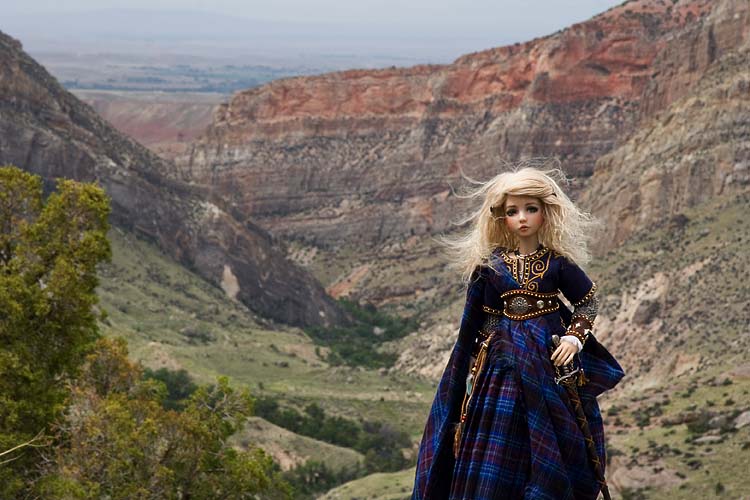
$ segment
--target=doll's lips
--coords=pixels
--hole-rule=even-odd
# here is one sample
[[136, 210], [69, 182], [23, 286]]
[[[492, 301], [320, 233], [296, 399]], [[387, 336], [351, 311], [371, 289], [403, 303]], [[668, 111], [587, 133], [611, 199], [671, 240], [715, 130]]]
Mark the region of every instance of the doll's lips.
[[528, 229], [528, 226], [522, 226], [521, 225], [520, 230]]

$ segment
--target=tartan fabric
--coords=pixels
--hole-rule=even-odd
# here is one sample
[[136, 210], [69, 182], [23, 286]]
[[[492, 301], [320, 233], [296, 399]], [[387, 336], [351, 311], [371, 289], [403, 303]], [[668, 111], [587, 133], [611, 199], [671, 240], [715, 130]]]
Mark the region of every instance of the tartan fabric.
[[463, 396], [466, 377], [468, 373], [472, 346], [474, 339], [469, 333], [478, 331], [484, 313], [481, 308], [484, 294], [485, 277], [475, 270], [468, 287], [457, 341], [441, 378], [425, 428], [418, 455], [413, 499], [448, 498], [447, 494], [451, 484], [451, 471], [454, 463], [452, 451], [454, 427], [458, 419]]
[[[584, 441], [564, 388], [554, 383], [554, 372], [548, 348], [552, 334], [562, 334], [564, 330], [559, 314], [554, 313], [523, 321], [512, 321], [505, 317], [497, 324], [484, 372], [476, 380], [457, 460], [453, 458], [452, 446], [454, 425], [458, 420], [469, 368], [471, 343], [485, 316], [480, 307], [487, 297], [519, 286], [503, 266], [498, 266], [499, 273], [482, 267], [469, 287], [458, 339], [439, 385], [425, 429], [418, 456], [413, 499], [473, 499], [596, 499], [600, 488], [587, 457]], [[605, 464], [603, 426], [595, 396], [615, 385], [624, 374], [612, 356], [591, 337], [578, 357], [589, 380], [579, 391], [601, 461]]]

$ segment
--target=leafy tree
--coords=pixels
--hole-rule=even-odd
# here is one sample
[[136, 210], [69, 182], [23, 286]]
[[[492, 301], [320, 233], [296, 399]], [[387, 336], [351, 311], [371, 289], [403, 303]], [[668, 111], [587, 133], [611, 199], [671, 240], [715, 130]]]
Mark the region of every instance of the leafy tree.
[[[272, 460], [260, 450], [239, 452], [226, 445], [227, 438], [240, 427], [252, 410], [252, 401], [246, 392], [238, 393], [223, 378], [209, 388], [192, 388], [179, 374], [177, 399], [192, 392], [181, 413], [164, 408], [168, 383], [144, 378], [140, 367], [128, 360], [125, 340], [100, 338], [96, 321], [103, 315], [96, 310], [97, 264], [111, 257], [107, 239], [109, 202], [101, 187], [67, 180], [58, 181], [56, 190], [45, 199], [41, 179], [14, 167], [0, 167], [0, 498], [107, 498], [116, 499], [289, 498], [289, 486], [280, 480]], [[36, 437], [41, 430], [48, 434], [44, 443]]]
[[333, 365], [363, 366], [372, 368], [387, 367], [392, 367], [397, 357], [394, 353], [383, 352], [379, 349], [384, 343], [401, 338], [417, 328], [417, 318], [399, 318], [380, 312], [372, 305], [361, 306], [354, 302], [341, 299], [340, 304], [354, 319], [353, 324], [342, 327], [311, 327], [305, 330], [316, 343], [331, 348], [326, 360]]
[[121, 339], [101, 339], [88, 358], [72, 391], [71, 403], [59, 425], [57, 439], [60, 443], [46, 459], [48, 465], [35, 490], [43, 498], [178, 499], [199, 499], [290, 498], [290, 488], [280, 478], [270, 457], [260, 450], [238, 451], [227, 445], [226, 440], [242, 426], [252, 410], [252, 401], [247, 392], [236, 392], [230, 387], [226, 378], [220, 378], [214, 386], [197, 388], [181, 412], [163, 408], [162, 401], [167, 392], [163, 383], [153, 379], [143, 379], [140, 367], [128, 360], [125, 341]]
[[384, 471], [392, 472], [402, 469], [412, 464], [403, 456], [401, 449], [410, 446], [410, 440], [405, 432], [396, 429], [385, 423], [365, 421], [363, 425], [363, 433], [355, 448], [365, 453], [365, 467], [369, 472]]
[[157, 370], [152, 370], [148, 368], [144, 370], [144, 378], [157, 380], [163, 382], [167, 389], [167, 396], [163, 401], [163, 406], [167, 409], [181, 410], [184, 406], [184, 403], [198, 388], [188, 373], [185, 369], [176, 370], [170, 370], [166, 368], [161, 368]]
[[[14, 167], [0, 167], [0, 451], [10, 449], [43, 431], [62, 410], [67, 392], [66, 382], [75, 372], [89, 346], [98, 337], [95, 289], [97, 285], [96, 266], [111, 256], [107, 239], [109, 203], [102, 189], [94, 185], [65, 180], [58, 181], [57, 190], [45, 199], [40, 178]], [[34, 470], [35, 455], [23, 447], [9, 456], [0, 468], [0, 498], [12, 498]]]

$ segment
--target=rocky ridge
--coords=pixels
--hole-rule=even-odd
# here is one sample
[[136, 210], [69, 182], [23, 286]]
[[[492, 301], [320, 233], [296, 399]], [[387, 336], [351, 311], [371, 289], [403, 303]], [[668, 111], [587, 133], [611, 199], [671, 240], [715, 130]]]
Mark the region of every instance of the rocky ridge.
[[176, 180], [175, 167], [114, 130], [89, 107], [63, 89], [53, 77], [22, 50], [21, 43], [0, 32], [0, 164], [12, 164], [42, 176], [51, 187], [54, 178], [63, 177], [99, 182], [111, 198], [114, 223], [157, 243], [164, 251], [214, 284], [223, 288], [229, 297], [239, 300], [261, 315], [292, 324], [329, 324], [343, 321], [344, 315], [316, 281], [306, 272], [285, 259], [277, 244], [270, 235], [250, 222], [241, 223], [219, 207], [201, 198], [193, 187]]
[[557, 156], [582, 190], [598, 158], [614, 149], [638, 124], [686, 93], [715, 59], [745, 41], [746, 4], [737, 0], [646, 1], [632, 1], [552, 35], [521, 44], [469, 54], [448, 65], [370, 71], [354, 70], [311, 77], [284, 79], [240, 93], [218, 109], [213, 124], [178, 163], [183, 178], [208, 189], [212, 199], [221, 199], [229, 212], [250, 216], [274, 234], [322, 248], [343, 245], [372, 247], [388, 241], [450, 230], [450, 221], [466, 206], [450, 192], [463, 172], [478, 178], [490, 178], [503, 162], [534, 156]]
[[[638, 434], [638, 425], [654, 406], [642, 397], [658, 388], [680, 403], [674, 391], [696, 386], [709, 389], [708, 378], [728, 379], [741, 401], [748, 374], [746, 253], [749, 236], [744, 218], [749, 204], [745, 164], [747, 147], [747, 31], [746, 2], [717, 2], [710, 13], [688, 16], [697, 2], [676, 2], [687, 24], [668, 37], [656, 58], [663, 69], [643, 86], [643, 99], [632, 110], [632, 132], [622, 134], [593, 168], [592, 178], [579, 184], [581, 201], [607, 222], [609, 232], [589, 273], [600, 282], [604, 298], [596, 333], [624, 365], [629, 376], [605, 404], [610, 434], [623, 455], [615, 457], [610, 467], [612, 483], [621, 490], [666, 478], [664, 487], [676, 489], [728, 468], [727, 464], [710, 462], [712, 456], [734, 461], [748, 437], [746, 424], [736, 434], [716, 435], [712, 429], [687, 444], [682, 428], [678, 434], [682, 465], [662, 460], [644, 461], [642, 452], [629, 452], [622, 442]], [[341, 267], [328, 265], [336, 293], [377, 298], [380, 303], [398, 300], [422, 303], [430, 313], [419, 332], [395, 347], [404, 353], [393, 373], [405, 371], [436, 377], [444, 366], [446, 354], [455, 339], [455, 323], [460, 314], [460, 302], [436, 311], [435, 305], [459, 296], [443, 284], [455, 281], [455, 276], [443, 271], [427, 232], [387, 243], [363, 246], [346, 261], [357, 264], [344, 272], [348, 280], [335, 278]], [[647, 437], [661, 444], [669, 432], [658, 427], [679, 415], [684, 423], [690, 410], [672, 409], [667, 417], [652, 419], [639, 443], [628, 443], [644, 450]], [[709, 488], [673, 491], [665, 498], [699, 498], [719, 488], [712, 483]], [[612, 401], [626, 405], [630, 413], [622, 425], [613, 423]], [[713, 418], [727, 418], [736, 429], [742, 415], [726, 417], [732, 407], [722, 401]], [[323, 261], [313, 255], [316, 247], [298, 246], [300, 262], [311, 256], [312, 268]], [[664, 5], [659, 3], [630, 2], [621, 8], [647, 7]], [[687, 454], [696, 453], [705, 465], [700, 474], [691, 472], [701, 465]], [[690, 396], [702, 405], [716, 395]], [[353, 209], [346, 199], [338, 204], [349, 211]], [[724, 479], [730, 494], [740, 492]], [[215, 362], [225, 369], [228, 357]], [[744, 402], [736, 411], [748, 412]], [[171, 179], [183, 175], [170, 170]], [[343, 224], [342, 235], [351, 235]]]
[[[750, 37], [746, 36], [742, 45], [715, 61], [693, 85], [691, 92], [646, 122], [621, 146], [599, 159], [588, 187], [582, 194], [581, 203], [604, 222], [604, 237], [598, 241], [597, 250], [604, 251], [621, 245], [639, 228], [652, 224], [659, 224], [691, 207], [698, 205], [719, 196], [746, 192], [750, 187], [750, 71]], [[731, 14], [740, 16], [746, 32], [750, 32], [750, 4], [745, 3], [743, 10]]]

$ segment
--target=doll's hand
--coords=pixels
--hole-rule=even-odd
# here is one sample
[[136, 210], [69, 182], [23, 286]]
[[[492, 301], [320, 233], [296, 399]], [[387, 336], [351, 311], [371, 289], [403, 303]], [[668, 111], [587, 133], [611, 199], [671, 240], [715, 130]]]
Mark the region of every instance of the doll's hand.
[[551, 358], [555, 366], [566, 365], [572, 361], [574, 356], [578, 351], [578, 347], [574, 344], [570, 342], [566, 341], [561, 341], [557, 348], [554, 351]]

